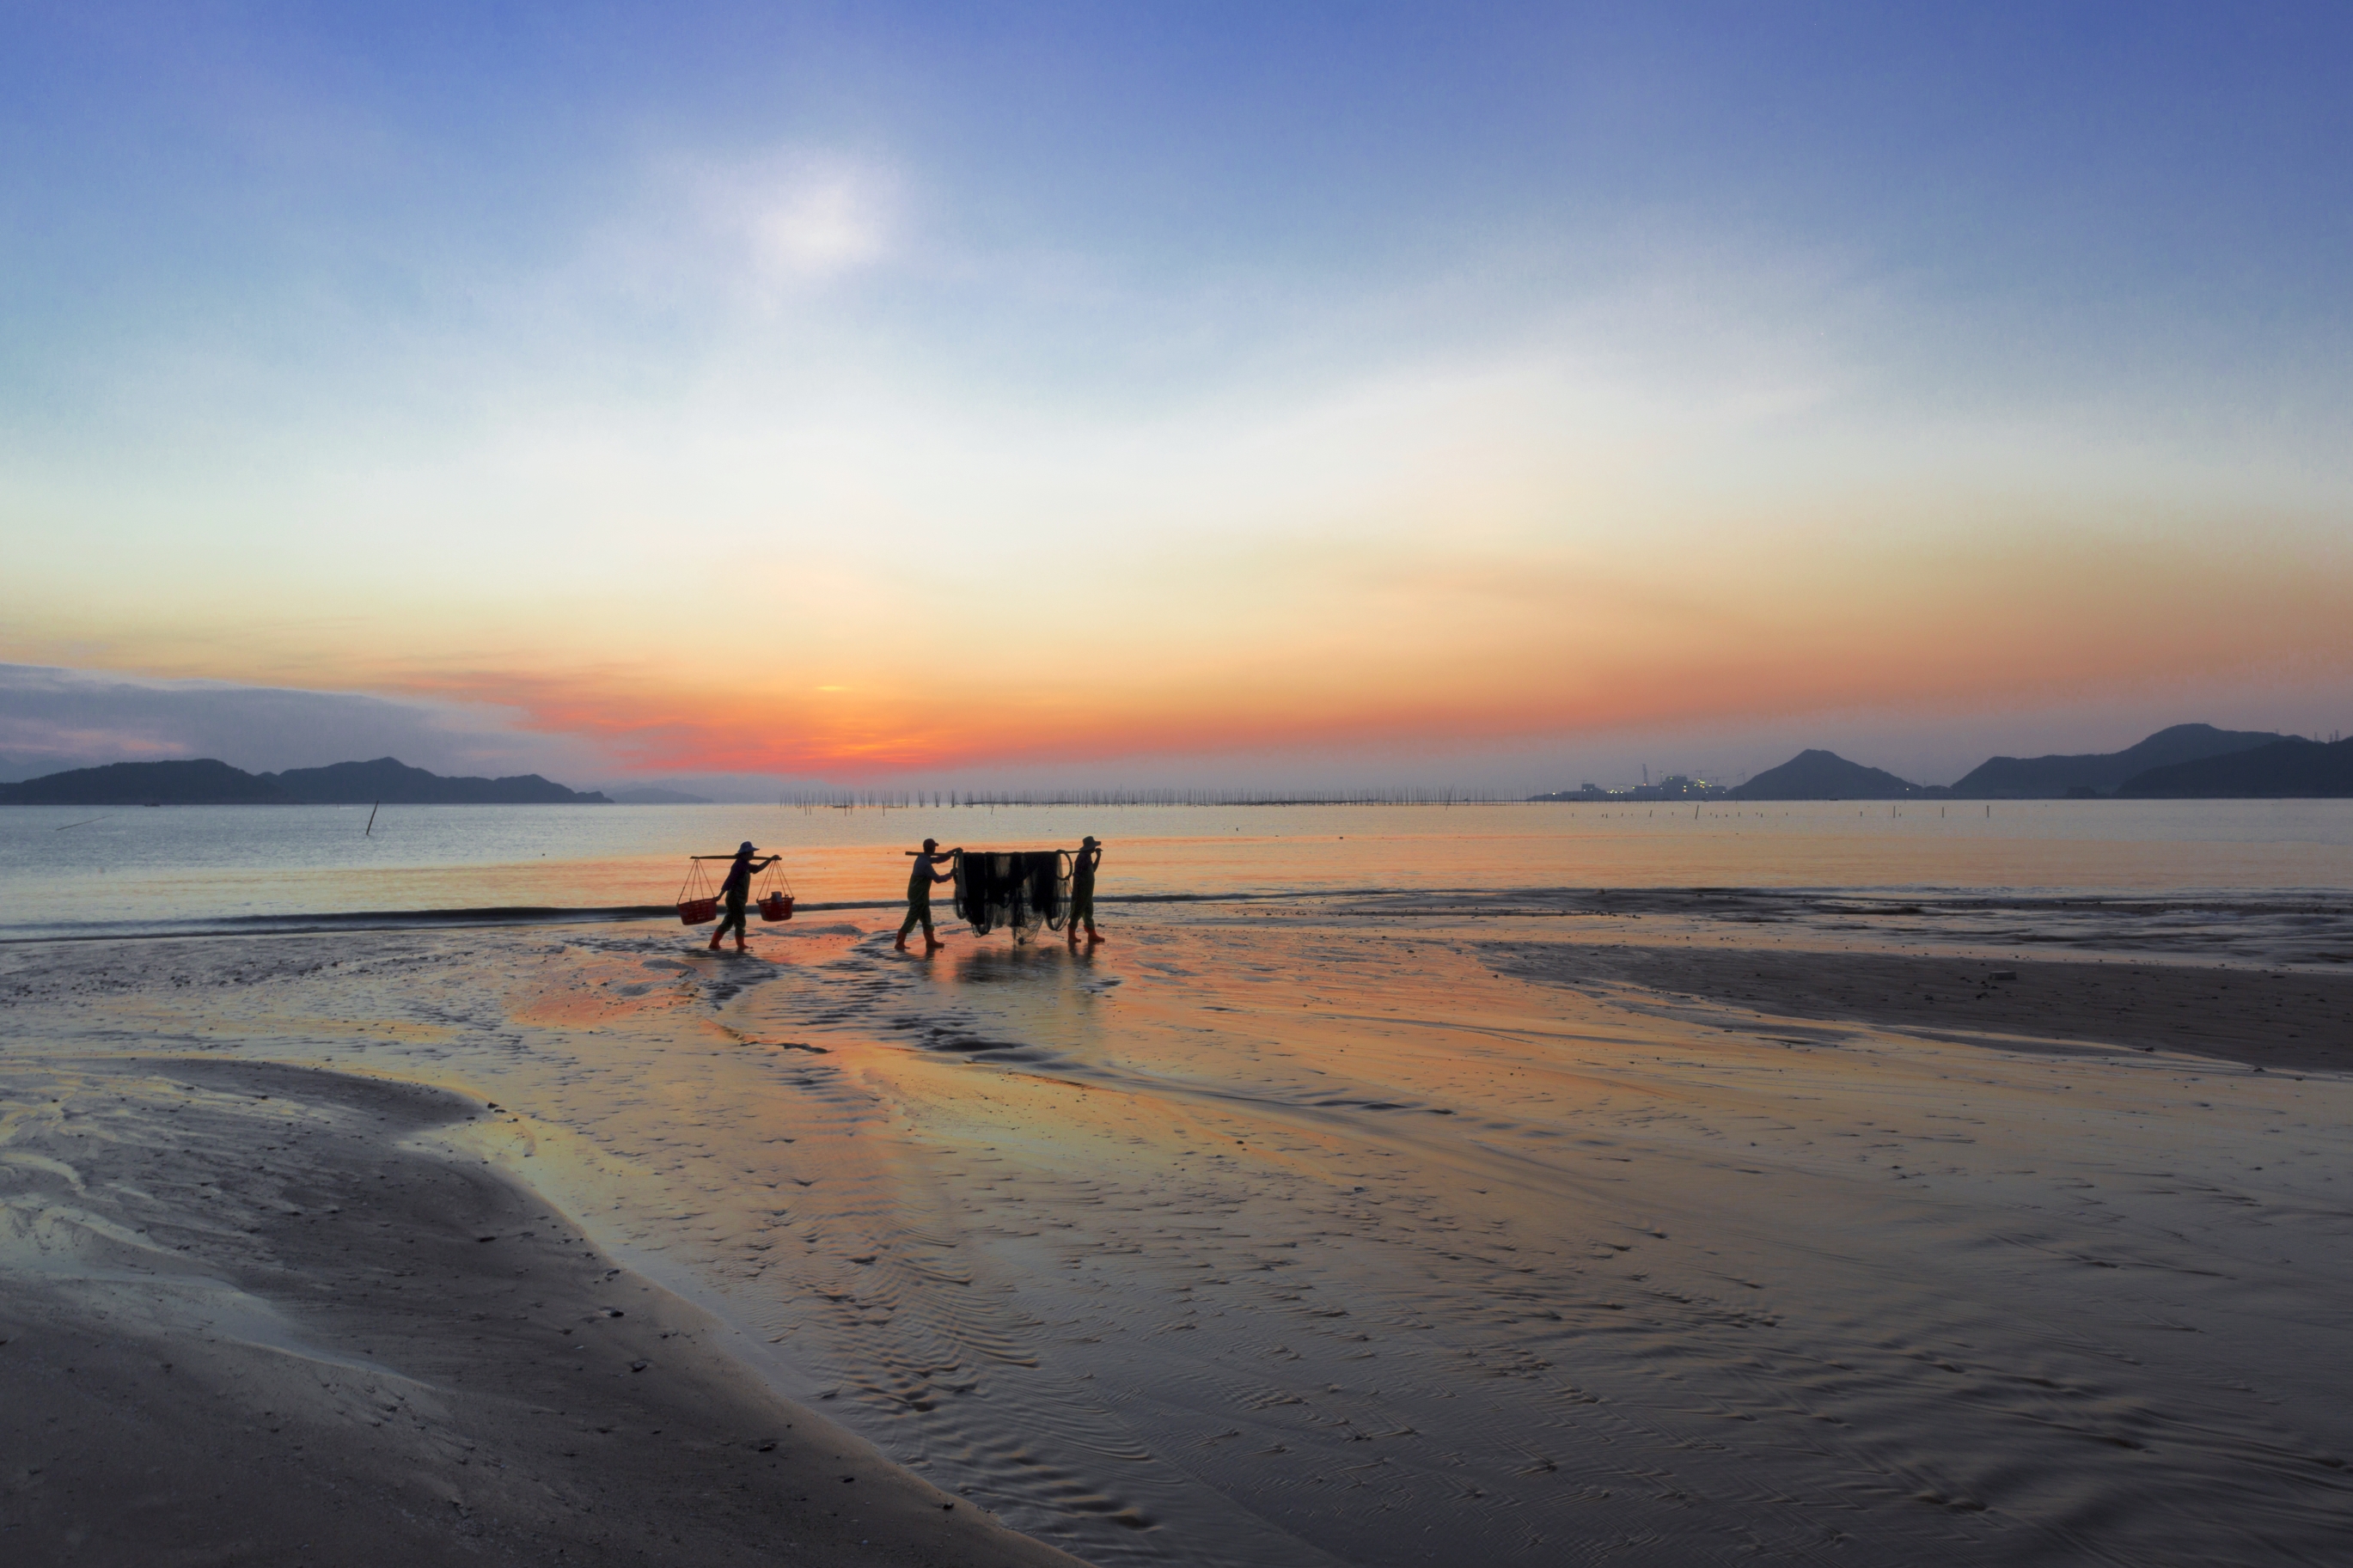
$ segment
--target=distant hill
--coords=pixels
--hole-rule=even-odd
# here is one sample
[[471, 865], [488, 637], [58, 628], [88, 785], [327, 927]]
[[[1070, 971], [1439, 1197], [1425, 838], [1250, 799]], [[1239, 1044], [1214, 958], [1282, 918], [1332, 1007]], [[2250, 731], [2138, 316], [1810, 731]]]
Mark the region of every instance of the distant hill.
[[611, 804], [603, 795], [576, 792], [533, 773], [499, 778], [443, 777], [386, 757], [369, 762], [348, 762], [320, 767], [258, 776], [275, 783], [288, 798], [301, 803], [356, 805], [375, 803], [412, 805], [504, 804]]
[[288, 798], [274, 784], [215, 760], [115, 763], [52, 773], [15, 784], [0, 785], [0, 804], [94, 805], [138, 805], [153, 802], [180, 805], [285, 804]]
[[1884, 771], [1853, 763], [1828, 751], [1816, 749], [1804, 751], [1789, 762], [1759, 773], [1726, 793], [1730, 798], [1750, 800], [1873, 800], [1909, 798], [1920, 793], [1919, 788]]
[[681, 791], [657, 786], [647, 785], [626, 788], [607, 787], [603, 793], [616, 804], [633, 805], [686, 805], [714, 804], [710, 798]]
[[2353, 797], [2353, 738], [2325, 743], [2291, 737], [2259, 747], [2148, 770], [2124, 782], [2116, 794], [2132, 798], [2316, 798]]
[[129, 763], [68, 771], [0, 787], [0, 804], [70, 805], [338, 804], [350, 805], [611, 804], [603, 795], [573, 791], [533, 773], [499, 779], [447, 778], [386, 758], [275, 773], [251, 774], [216, 760]]
[[2119, 752], [2045, 756], [2031, 758], [1995, 757], [1978, 766], [1951, 787], [1955, 797], [1984, 799], [2065, 797], [2073, 789], [2114, 793], [2126, 781], [2149, 771], [2267, 746], [2284, 738], [2274, 732], [2227, 731], [2200, 722], [2166, 728]]

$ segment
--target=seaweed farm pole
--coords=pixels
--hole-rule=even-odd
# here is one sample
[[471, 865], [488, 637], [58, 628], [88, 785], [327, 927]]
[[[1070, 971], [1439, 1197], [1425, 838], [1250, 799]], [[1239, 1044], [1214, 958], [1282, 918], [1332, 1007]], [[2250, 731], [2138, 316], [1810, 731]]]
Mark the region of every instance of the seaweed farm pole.
[[372, 826], [381, 805], [380, 799], [372, 808], [371, 816], [364, 831], [364, 837], [372, 837]]

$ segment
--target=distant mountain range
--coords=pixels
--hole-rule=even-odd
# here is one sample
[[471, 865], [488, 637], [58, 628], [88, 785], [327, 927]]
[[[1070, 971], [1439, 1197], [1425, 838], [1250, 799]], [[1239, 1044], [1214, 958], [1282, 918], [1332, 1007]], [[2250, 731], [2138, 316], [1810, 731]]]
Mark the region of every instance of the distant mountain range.
[[2168, 727], [2120, 752], [2106, 754], [2052, 755], [2028, 759], [1996, 757], [1986, 761], [1950, 787], [1954, 797], [1977, 799], [2054, 798], [2087, 789], [2107, 795], [2146, 772], [2270, 745], [2284, 739], [2274, 732], [2226, 731], [2200, 722]]
[[[2297, 798], [2353, 796], [2353, 740], [2322, 742], [2268, 732], [2229, 731], [2195, 722], [2169, 727], [2118, 752], [1989, 759], [1949, 787], [1914, 784], [1893, 774], [1815, 748], [1729, 789], [1677, 776], [1665, 784], [1617, 792], [1621, 798], [1730, 799], [1754, 801], [1944, 799], [1975, 800], [2086, 798], [2111, 795], [2133, 798]], [[1578, 791], [1531, 797], [1556, 801], [1607, 799], [1612, 795], [1588, 784]]]
[[14, 784], [0, 784], [0, 805], [406, 805], [613, 804], [601, 793], [574, 791], [534, 773], [500, 778], [445, 777], [385, 758], [273, 773], [250, 773], [216, 760], [123, 763], [53, 773]]
[[[2119, 752], [1988, 760], [1950, 787], [1922, 785], [1814, 748], [1731, 789], [1679, 776], [1639, 791], [1606, 792], [1592, 786], [1533, 799], [1570, 800], [1620, 797], [1760, 801], [1945, 799], [2038, 799], [2114, 795], [2129, 798], [2281, 798], [2353, 797], [2353, 739], [2329, 742], [2187, 723], [2164, 730]], [[499, 778], [446, 777], [386, 758], [255, 774], [215, 760], [123, 763], [58, 773], [0, 787], [0, 805], [264, 805], [702, 804], [702, 796], [656, 785], [635, 786], [612, 793], [575, 791], [535, 773]]]
[[2353, 796], [2353, 738], [2325, 743], [2291, 736], [2266, 745], [2152, 769], [2125, 782], [2116, 792], [2121, 796], [2142, 798], [2301, 798]]

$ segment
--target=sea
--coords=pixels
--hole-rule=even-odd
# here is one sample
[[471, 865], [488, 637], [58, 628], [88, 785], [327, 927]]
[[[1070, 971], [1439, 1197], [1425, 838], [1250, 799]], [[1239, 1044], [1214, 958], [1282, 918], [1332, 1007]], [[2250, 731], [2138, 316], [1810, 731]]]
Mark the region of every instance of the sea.
[[0, 942], [386, 926], [638, 919], [659, 914], [694, 889], [693, 856], [726, 855], [747, 837], [776, 855], [800, 911], [884, 907], [903, 897], [908, 853], [927, 837], [974, 849], [1070, 847], [1092, 834], [1107, 845], [1098, 891], [1103, 902], [1568, 890], [1747, 889], [1782, 909], [1922, 910], [1909, 919], [1983, 924], [1989, 910], [2030, 910], [2063, 921], [2092, 910], [2163, 921], [2171, 935], [2304, 921], [2316, 940], [2282, 960], [2335, 954], [2353, 880], [2353, 801], [1710, 804], [1532, 803], [1456, 805], [822, 807], [782, 805], [0, 808]]

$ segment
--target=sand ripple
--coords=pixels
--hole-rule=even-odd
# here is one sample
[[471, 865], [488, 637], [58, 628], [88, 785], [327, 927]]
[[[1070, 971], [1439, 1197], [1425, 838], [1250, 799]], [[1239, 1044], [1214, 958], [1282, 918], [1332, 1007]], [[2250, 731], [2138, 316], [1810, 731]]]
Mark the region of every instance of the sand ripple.
[[[1807, 969], [1791, 959], [1778, 989], [1670, 988], [1603, 949], [1803, 946], [1852, 984], [1822, 915], [1773, 926], [1692, 905], [1563, 913], [1518, 898], [1451, 911], [1365, 902], [1181, 911], [1120, 925], [1092, 956], [960, 938], [928, 963], [853, 929], [764, 937], [759, 958], [705, 955], [656, 927], [172, 944], [141, 978], [59, 959], [12, 972], [16, 1028], [316, 1060], [470, 1086], [510, 1117], [474, 1136], [580, 1216], [597, 1240], [756, 1335], [776, 1379], [944, 1486], [1094, 1562], [1217, 1563], [1795, 1560], [1978, 1563], [2331, 1561], [2353, 1520], [2351, 1393], [2338, 1353], [2353, 1273], [2346, 1077], [2306, 1058], [2268, 1069], [2186, 1051], [2179, 1032], [2137, 1043], [2007, 1018], [1998, 1032], [1800, 999]], [[2108, 911], [2119, 951], [2147, 952], [2155, 926]], [[1915, 942], [1914, 916], [1882, 910], [1881, 955]], [[1985, 934], [1954, 915], [1950, 952]]]

